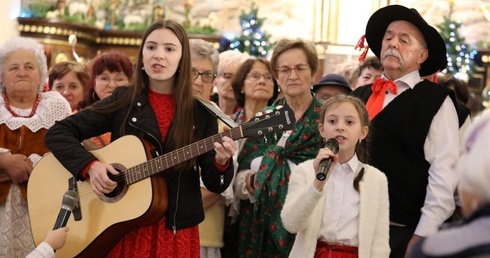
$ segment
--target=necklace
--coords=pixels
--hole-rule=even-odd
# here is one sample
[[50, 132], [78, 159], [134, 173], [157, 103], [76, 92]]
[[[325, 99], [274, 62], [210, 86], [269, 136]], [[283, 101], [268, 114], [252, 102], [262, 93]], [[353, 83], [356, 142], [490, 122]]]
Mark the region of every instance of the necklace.
[[41, 99], [41, 96], [38, 94], [35, 102], [32, 108], [32, 110], [30, 114], [26, 116], [23, 116], [16, 113], [12, 109], [10, 105], [9, 101], [5, 92], [4, 91], [2, 95], [5, 102], [5, 105], [7, 109], [14, 117], [31, 118], [35, 113], [37, 109], [39, 103]]

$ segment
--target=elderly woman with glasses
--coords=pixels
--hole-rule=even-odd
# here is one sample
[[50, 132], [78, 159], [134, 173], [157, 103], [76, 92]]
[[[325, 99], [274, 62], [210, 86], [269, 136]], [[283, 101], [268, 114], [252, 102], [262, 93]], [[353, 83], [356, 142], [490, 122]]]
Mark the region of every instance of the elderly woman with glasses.
[[212, 44], [201, 39], [190, 39], [191, 62], [192, 68], [192, 74], [193, 86], [194, 94], [200, 97], [204, 100], [209, 100], [212, 92], [213, 86], [213, 82], [216, 77], [216, 74], [219, 61], [219, 54], [217, 50], [212, 46]]
[[[225, 221], [225, 204], [229, 203], [233, 196], [232, 187], [231, 185], [221, 194], [211, 192], [206, 188], [201, 179], [201, 193], [205, 217], [204, 221], [199, 224], [200, 250], [200, 257], [205, 258], [217, 258], [221, 257], [220, 248], [224, 247], [224, 242], [223, 237]], [[213, 86], [213, 82], [215, 78], [219, 60], [219, 56], [218, 52], [212, 45], [212, 44], [201, 39], [189, 39], [192, 72], [191, 74], [192, 78], [194, 95], [204, 101], [216, 106], [216, 109], [220, 109], [216, 105], [210, 101]], [[222, 124], [218, 121], [219, 130], [222, 131]]]
[[[269, 135], [263, 138], [246, 139], [243, 147], [238, 156], [238, 171], [235, 183], [235, 191], [241, 194], [240, 211], [240, 235], [238, 251], [240, 257], [288, 257], [294, 241], [294, 235], [285, 230], [281, 221], [280, 213], [286, 197], [289, 178], [291, 172], [300, 162], [315, 158], [321, 144], [321, 137], [317, 129], [320, 118], [321, 101], [314, 97], [310, 90], [314, 76], [318, 68], [318, 59], [316, 50], [312, 43], [299, 39], [285, 39], [278, 42], [274, 47], [271, 63], [274, 78], [276, 78], [284, 97], [277, 99], [270, 108], [288, 104], [294, 112], [296, 121], [295, 129], [274, 135]], [[261, 80], [265, 75], [261, 74]]]
[[273, 76], [273, 72], [269, 61], [263, 58], [249, 58], [240, 66], [232, 82], [232, 86], [238, 106], [241, 107], [235, 115], [235, 122], [240, 123], [246, 122], [262, 109], [274, 101], [278, 94], [278, 86], [277, 82]]
[[[122, 52], [114, 51], [110, 51], [101, 54], [96, 57], [89, 66], [90, 79], [86, 87], [86, 99], [88, 99], [88, 106], [111, 95], [116, 87], [128, 85], [133, 73], [133, 65], [128, 56]], [[86, 149], [91, 150], [102, 148], [110, 143], [111, 137], [111, 133], [108, 133], [82, 141]]]
[[91, 77], [87, 86], [87, 95], [89, 99], [89, 104], [92, 104], [97, 101], [111, 95], [113, 91], [116, 87], [127, 85], [133, 74], [133, 65], [128, 56], [122, 52], [114, 51], [110, 51], [101, 54], [94, 59], [90, 65], [89, 71]]

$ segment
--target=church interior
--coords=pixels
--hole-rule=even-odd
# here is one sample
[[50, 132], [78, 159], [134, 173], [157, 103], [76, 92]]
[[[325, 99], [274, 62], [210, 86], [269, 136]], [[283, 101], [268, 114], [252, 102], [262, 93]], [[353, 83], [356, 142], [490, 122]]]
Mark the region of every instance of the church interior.
[[61, 61], [72, 60], [84, 62], [103, 52], [110, 50], [118, 50], [124, 52], [134, 59], [141, 41], [142, 33], [149, 24], [158, 19], [171, 19], [182, 23], [186, 28], [190, 38], [200, 38], [212, 43], [220, 52], [229, 49], [236, 49], [255, 55], [270, 57], [273, 44], [283, 38], [301, 38], [310, 40], [315, 44], [320, 62], [320, 68], [316, 77], [317, 81], [325, 74], [334, 72], [340, 64], [356, 64], [363, 50], [355, 47], [364, 32], [366, 22], [374, 11], [387, 5], [398, 4], [417, 9], [424, 19], [444, 33], [456, 34], [454, 44], [446, 46], [456, 49], [456, 54], [461, 56], [455, 64], [456, 71], [451, 71], [452, 74], [465, 80], [468, 84], [473, 101], [468, 104], [473, 113], [483, 109], [486, 102], [490, 75], [487, 68], [490, 64], [490, 0], [441, 0], [431, 1], [409, 0], [353, 0], [345, 1], [335, 0], [281, 1], [265, 0], [261, 1], [249, 0], [50, 0], [17, 0], [0, 2], [1, 22], [4, 26], [4, 32], [0, 36], [0, 43], [16, 36], [31, 37], [50, 47], [52, 54], [51, 65]]

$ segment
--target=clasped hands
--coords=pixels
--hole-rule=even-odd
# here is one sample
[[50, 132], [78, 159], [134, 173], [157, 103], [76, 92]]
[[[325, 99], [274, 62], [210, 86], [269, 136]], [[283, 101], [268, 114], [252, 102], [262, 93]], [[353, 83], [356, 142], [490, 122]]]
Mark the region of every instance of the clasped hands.
[[0, 172], [1, 170], [5, 171], [6, 175], [1, 175], [0, 182], [12, 180], [13, 183], [21, 183], [27, 181], [32, 171], [33, 167], [33, 162], [26, 156], [22, 154], [12, 154], [10, 152], [6, 153], [0, 153]]

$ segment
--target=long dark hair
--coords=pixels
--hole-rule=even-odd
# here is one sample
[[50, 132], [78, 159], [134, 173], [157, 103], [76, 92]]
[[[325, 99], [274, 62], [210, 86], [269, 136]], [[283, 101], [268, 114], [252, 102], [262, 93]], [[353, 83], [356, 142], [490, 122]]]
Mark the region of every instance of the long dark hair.
[[[193, 108], [194, 100], [192, 89], [191, 72], [191, 63], [188, 37], [183, 26], [176, 22], [171, 20], [162, 20], [154, 23], [145, 31], [139, 51], [135, 70], [128, 88], [127, 94], [123, 95], [120, 99], [104, 107], [95, 107], [92, 109], [105, 113], [112, 112], [128, 105], [135, 106], [136, 98], [143, 93], [148, 91], [149, 85], [149, 75], [142, 69], [143, 51], [147, 38], [153, 31], [161, 29], [168, 29], [174, 33], [182, 46], [182, 54], [178, 68], [175, 74], [175, 83], [173, 87], [174, 96], [176, 105], [173, 125], [168, 133], [169, 133], [175, 144], [176, 149], [188, 145], [194, 141], [194, 133], [193, 129], [194, 117], [194, 112]], [[192, 160], [176, 166], [180, 169], [190, 168], [194, 162]], [[127, 121], [131, 113], [131, 109], [129, 109], [125, 119]], [[121, 127], [122, 133], [124, 133], [124, 127]]]
[[[325, 101], [321, 109], [320, 117], [322, 122], [324, 121], [325, 117], [326, 111], [333, 106], [336, 106], [342, 103], [351, 103], [355, 108], [358, 113], [360, 118], [361, 126], [369, 126], [369, 118], [368, 113], [365, 106], [362, 101], [355, 97], [341, 94], [338, 94]], [[359, 160], [363, 163], [368, 163], [369, 161], [368, 144], [369, 146], [370, 131], [372, 130], [368, 130], [368, 133], [364, 140], [360, 141], [356, 144], [356, 149], [355, 151], [357, 155]], [[354, 180], [353, 184], [355, 189], [359, 192], [359, 183], [362, 179], [364, 174], [364, 169], [363, 167]]]

